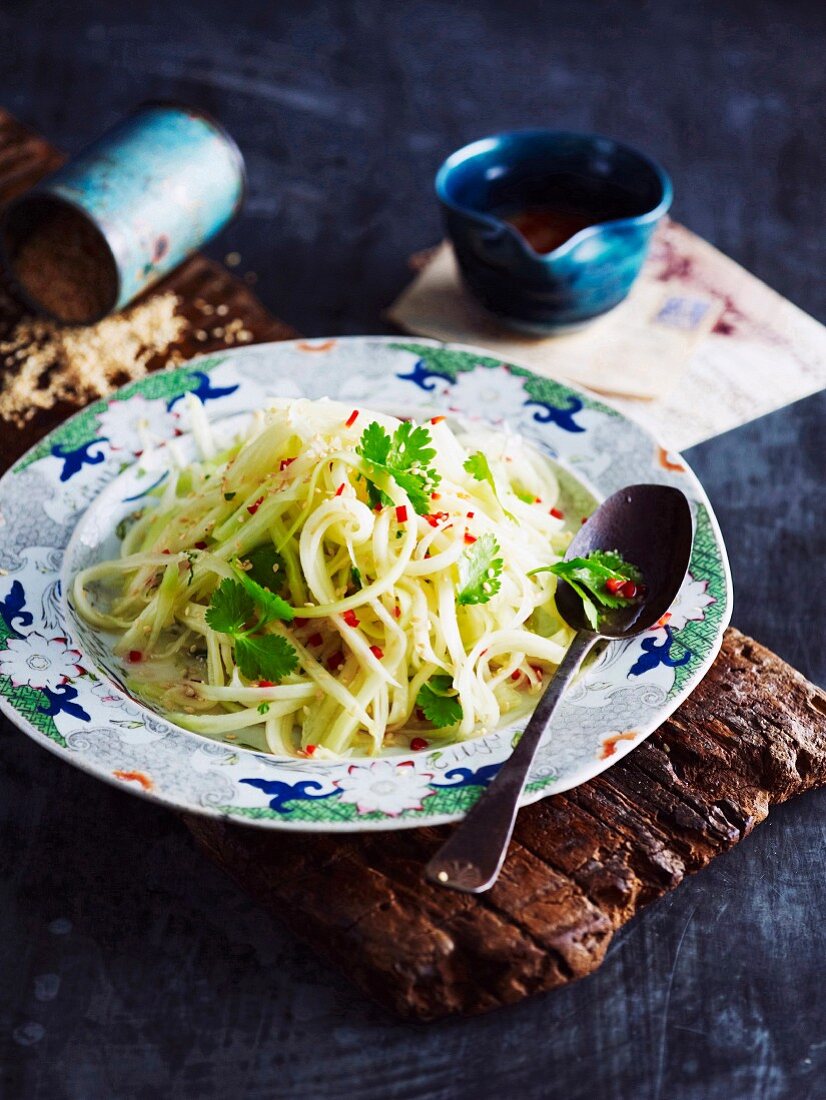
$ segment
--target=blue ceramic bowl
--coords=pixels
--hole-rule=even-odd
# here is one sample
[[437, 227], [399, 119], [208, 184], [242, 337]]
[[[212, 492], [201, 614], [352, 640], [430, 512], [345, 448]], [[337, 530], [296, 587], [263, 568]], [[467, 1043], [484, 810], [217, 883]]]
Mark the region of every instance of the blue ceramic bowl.
[[[435, 185], [465, 283], [481, 304], [507, 326], [539, 336], [574, 329], [611, 310], [626, 297], [645, 259], [653, 231], [672, 203], [672, 187], [669, 177], [657, 163], [627, 145], [596, 135], [541, 130], [513, 131], [481, 139], [452, 153], [438, 170]], [[524, 211], [559, 214], [568, 226], [584, 226], [550, 251], [537, 251], [507, 219]]]

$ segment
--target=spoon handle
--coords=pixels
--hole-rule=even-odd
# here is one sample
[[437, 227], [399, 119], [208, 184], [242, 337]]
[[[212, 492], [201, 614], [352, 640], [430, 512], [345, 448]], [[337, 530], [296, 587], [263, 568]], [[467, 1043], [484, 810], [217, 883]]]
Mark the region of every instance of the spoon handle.
[[432, 883], [471, 893], [481, 893], [490, 888], [498, 877], [508, 849], [522, 792], [537, 749], [564, 691], [598, 638], [597, 634], [584, 630], [577, 633], [556, 672], [539, 702], [513, 753], [503, 764], [495, 778], [453, 833], [425, 867], [425, 875]]

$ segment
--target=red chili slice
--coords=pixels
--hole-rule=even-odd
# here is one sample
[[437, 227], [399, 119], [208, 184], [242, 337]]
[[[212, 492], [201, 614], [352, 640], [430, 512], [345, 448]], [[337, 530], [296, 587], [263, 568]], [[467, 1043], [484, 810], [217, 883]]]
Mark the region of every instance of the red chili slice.
[[448, 518], [448, 513], [444, 512], [436, 512], [427, 515], [424, 517], [429, 524], [433, 527], [437, 527], [440, 522]]
[[437, 416], [430, 419], [430, 423], [433, 425], [436, 425], [442, 422], [446, 419], [445, 416]]
[[206, 549], [207, 545], [206, 541], [200, 540], [194, 544], [195, 548], [201, 550]]
[[564, 513], [556, 507], [552, 507], [550, 510], [550, 515], [557, 519], [564, 519]]
[[359, 626], [360, 621], [353, 610], [347, 610], [342, 613], [342, 619], [349, 627], [354, 628]]
[[384, 655], [383, 650], [378, 646], [370, 646], [370, 651], [373, 656], [378, 660], [382, 660]]
[[632, 599], [636, 597], [637, 593], [637, 586], [633, 581], [627, 580], [622, 586], [620, 590], [623, 597], [627, 599]]
[[407, 508], [404, 504], [396, 507], [395, 512], [397, 522], [402, 523], [407, 522], [408, 516]]
[[137, 650], [133, 650], [129, 652], [128, 657], [129, 662], [134, 663], [138, 663], [142, 661], [143, 657], [143, 653]]
[[260, 688], [267, 688], [274, 687], [275, 683], [271, 681], [267, 680], [258, 680], [256, 686]]
[[339, 498], [343, 492], [345, 487], [345, 483], [341, 483], [336, 490], [334, 495]]
[[323, 636], [319, 633], [315, 633], [311, 635], [307, 641], [307, 645], [314, 647], [320, 647], [323, 643]]
[[345, 422], [345, 426], [348, 427], [352, 426], [355, 422], [359, 415], [359, 410], [353, 410], [348, 418]]
[[605, 587], [609, 593], [614, 594], [620, 593], [626, 581], [622, 578], [609, 578], [605, 583]]
[[419, 737], [414, 737], [410, 742], [410, 749], [413, 751], [421, 751], [429, 747], [429, 743], [426, 739]]
[[464, 532], [464, 541], [468, 544], [472, 544], [476, 542], [477, 538], [468, 532]]
[[263, 503], [264, 497], [262, 496], [256, 500], [253, 504], [247, 507], [247, 510], [250, 515], [254, 515], [258, 510], [261, 504]]
[[279, 469], [282, 472], [288, 467], [296, 460], [295, 457], [289, 457], [281, 460]]
[[308, 744], [304, 750], [307, 756], [311, 756], [315, 753], [317, 746], [313, 744]]
[[345, 662], [345, 658], [342, 652], [338, 651], [330, 656], [327, 660], [327, 666], [329, 671], [335, 671], [341, 667]]

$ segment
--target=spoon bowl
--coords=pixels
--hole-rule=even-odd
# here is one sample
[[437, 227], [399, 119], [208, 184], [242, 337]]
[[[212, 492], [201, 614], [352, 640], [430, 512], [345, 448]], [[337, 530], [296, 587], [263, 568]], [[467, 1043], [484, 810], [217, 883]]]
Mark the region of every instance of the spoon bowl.
[[565, 690], [598, 639], [619, 640], [632, 637], [654, 626], [674, 601], [688, 569], [693, 539], [691, 507], [683, 493], [672, 487], [645, 484], [626, 487], [606, 499], [579, 530], [569, 546], [565, 560], [583, 557], [596, 550], [619, 552], [624, 560], [641, 571], [644, 587], [641, 599], [624, 607], [599, 609], [597, 631], [587, 620], [582, 599], [570, 585], [560, 578], [556, 593], [556, 605], [562, 617], [577, 632], [555, 674], [548, 685], [514, 751], [462, 823], [428, 863], [425, 872], [429, 881], [473, 894], [489, 889], [498, 877], [511, 839], [519, 801], [536, 753]]
[[[565, 560], [586, 556], [595, 550], [618, 551], [624, 560], [636, 566], [644, 577], [645, 593], [639, 602], [617, 609], [600, 609], [599, 636], [614, 639], [627, 638], [648, 629], [658, 621], [672, 604], [688, 569], [693, 539], [692, 515], [688, 500], [680, 490], [668, 486], [641, 484], [622, 489], [605, 500], [576, 534], [565, 555]], [[591, 631], [581, 599], [572, 587], [560, 578], [556, 594], [557, 609], [566, 622], [577, 631]]]

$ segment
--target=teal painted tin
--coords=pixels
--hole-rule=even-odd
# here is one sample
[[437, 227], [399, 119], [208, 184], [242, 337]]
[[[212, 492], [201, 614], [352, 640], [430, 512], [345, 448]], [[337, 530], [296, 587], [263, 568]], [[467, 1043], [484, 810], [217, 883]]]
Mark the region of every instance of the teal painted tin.
[[66, 322], [91, 322], [124, 307], [226, 226], [242, 204], [245, 187], [243, 155], [227, 132], [205, 112], [174, 103], [152, 102], [143, 105], [12, 205], [5, 216], [2, 235], [7, 264], [23, 296], [36, 308]]

